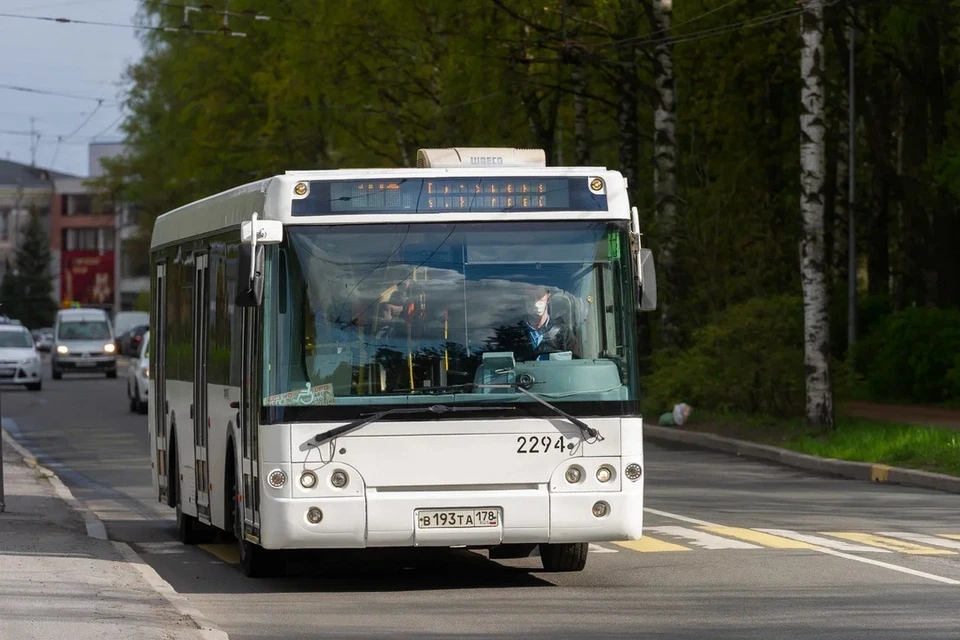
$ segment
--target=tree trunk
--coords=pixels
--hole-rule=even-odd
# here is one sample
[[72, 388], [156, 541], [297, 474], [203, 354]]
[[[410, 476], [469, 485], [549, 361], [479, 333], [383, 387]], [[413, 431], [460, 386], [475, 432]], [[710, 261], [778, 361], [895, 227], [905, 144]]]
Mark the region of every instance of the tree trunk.
[[837, 120], [836, 143], [836, 161], [834, 199], [832, 226], [832, 269], [835, 282], [846, 283], [848, 268], [849, 180], [849, 132], [849, 111], [850, 105], [848, 83], [844, 81], [841, 93], [840, 109]]
[[572, 86], [574, 94], [574, 141], [575, 145], [574, 165], [583, 166], [589, 164], [590, 146], [590, 129], [588, 105], [588, 99], [586, 95], [587, 85], [584, 60], [581, 52], [577, 50], [573, 56], [572, 81]]
[[824, 153], [825, 137], [823, 80], [824, 76], [823, 43], [823, 8], [820, 0], [805, 0], [800, 27], [802, 43], [800, 65], [802, 78], [800, 128], [801, 189], [800, 200], [803, 228], [801, 244], [801, 277], [804, 306], [804, 360], [806, 371], [806, 417], [809, 424], [832, 427], [834, 422], [833, 400], [831, 387], [827, 274], [824, 256]]
[[[677, 346], [680, 337], [676, 311], [677, 285], [677, 271], [675, 262], [677, 219], [677, 168], [676, 103], [674, 87], [673, 43], [669, 41], [663, 41], [654, 48], [654, 62], [656, 89], [658, 100], [654, 110], [654, 195], [655, 199], [659, 255], [658, 270], [662, 273], [661, 290], [664, 295], [658, 299], [660, 311], [662, 341], [665, 346]], [[672, 0], [652, 0], [650, 16], [656, 39], [664, 40], [669, 37], [672, 17]]]

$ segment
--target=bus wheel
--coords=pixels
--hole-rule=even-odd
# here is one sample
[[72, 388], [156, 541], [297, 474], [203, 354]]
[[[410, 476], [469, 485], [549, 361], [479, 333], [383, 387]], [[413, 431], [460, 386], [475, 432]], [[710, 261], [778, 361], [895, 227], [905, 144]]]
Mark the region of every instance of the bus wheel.
[[541, 560], [544, 570], [551, 572], [572, 572], [584, 570], [588, 553], [588, 543], [565, 543], [563, 544], [539, 544]]
[[240, 499], [239, 488], [240, 481], [235, 473], [233, 489], [234, 534], [237, 539], [240, 569], [246, 576], [251, 578], [270, 577], [278, 574], [280, 569], [278, 563], [280, 559], [277, 554], [264, 549], [259, 545], [245, 539], [243, 531], [243, 506]]

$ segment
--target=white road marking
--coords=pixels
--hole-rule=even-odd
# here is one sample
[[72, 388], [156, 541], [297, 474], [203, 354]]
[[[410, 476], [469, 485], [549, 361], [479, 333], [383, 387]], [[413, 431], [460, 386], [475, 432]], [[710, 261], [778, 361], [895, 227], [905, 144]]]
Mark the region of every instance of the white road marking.
[[[945, 577], [900, 566], [870, 558], [866, 558], [823, 547], [815, 547], [813, 551], [883, 568], [950, 585], [960, 585], [960, 581]], [[644, 508], [645, 511], [668, 518], [710, 526], [723, 526], [716, 524], [662, 511]]]
[[960, 541], [935, 536], [926, 534], [902, 532], [877, 532], [878, 535], [902, 539], [918, 543], [944, 547], [957, 550], [960, 550]]
[[859, 545], [844, 541], [831, 539], [824, 537], [810, 534], [806, 534], [784, 529], [756, 529], [759, 531], [797, 540], [815, 545], [840, 551], [890, 553], [889, 550], [863, 545]]
[[608, 548], [594, 543], [589, 543], [589, 552], [592, 553], [605, 554], [614, 553], [618, 553], [618, 550]]
[[715, 550], [722, 549], [758, 549], [763, 547], [754, 544], [718, 536], [705, 532], [678, 526], [661, 526], [657, 527], [649, 527], [648, 530], [657, 533], [683, 539], [698, 547]]

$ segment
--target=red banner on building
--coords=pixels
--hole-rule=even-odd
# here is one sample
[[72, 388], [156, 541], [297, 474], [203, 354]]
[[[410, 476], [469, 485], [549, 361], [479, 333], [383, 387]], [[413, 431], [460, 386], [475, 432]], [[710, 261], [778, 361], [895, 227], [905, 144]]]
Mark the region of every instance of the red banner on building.
[[60, 298], [64, 305], [76, 303], [83, 305], [111, 305], [114, 300], [114, 252], [80, 251], [63, 251], [61, 257]]

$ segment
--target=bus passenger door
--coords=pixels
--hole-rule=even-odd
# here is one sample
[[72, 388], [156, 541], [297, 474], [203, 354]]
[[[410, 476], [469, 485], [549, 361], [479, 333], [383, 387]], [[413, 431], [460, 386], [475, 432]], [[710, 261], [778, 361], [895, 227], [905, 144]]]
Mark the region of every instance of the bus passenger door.
[[153, 411], [152, 415], [155, 438], [156, 460], [156, 471], [158, 479], [158, 500], [163, 503], [167, 503], [169, 494], [167, 443], [167, 408], [165, 384], [166, 376], [166, 264], [157, 264], [156, 270], [153, 306], [154, 312], [150, 343], [152, 354], [150, 359], [151, 377], [153, 381], [153, 389], [149, 396]]
[[258, 308], [242, 308], [241, 328], [242, 342], [241, 351], [242, 379], [240, 395], [240, 404], [242, 408], [240, 417], [241, 439], [241, 454], [244, 536], [259, 542], [260, 531], [259, 492], [258, 401], [260, 373], [257, 369], [258, 363], [259, 333], [256, 329]]
[[197, 514], [200, 521], [209, 524], [211, 520], [210, 505], [210, 479], [208, 461], [208, 439], [209, 421], [207, 407], [207, 375], [209, 328], [209, 279], [208, 275], [209, 253], [202, 253], [195, 256], [195, 274], [194, 289], [195, 301], [193, 313], [194, 377], [193, 391], [192, 418], [194, 432], [196, 493]]

